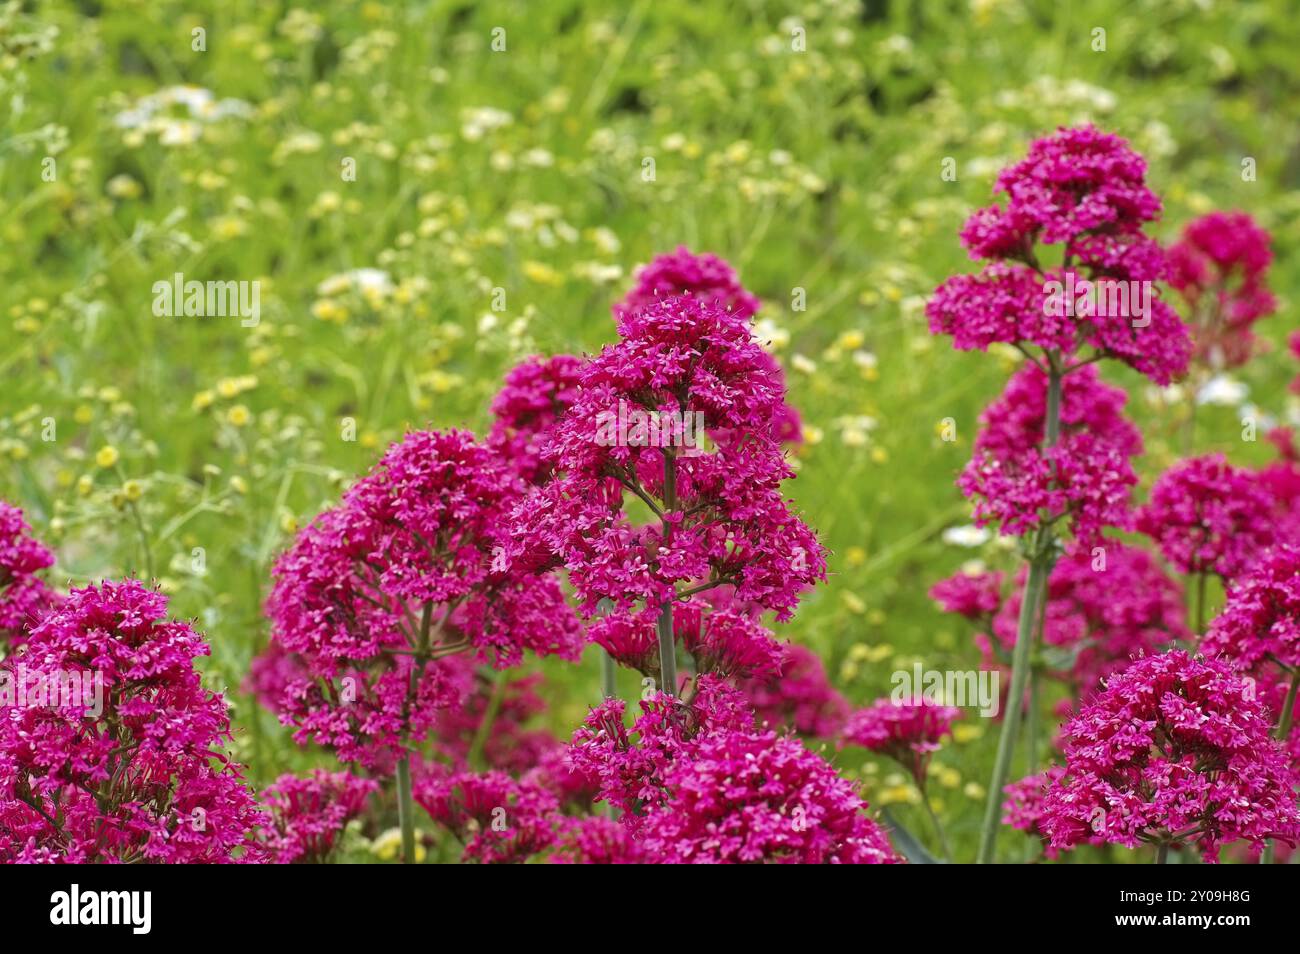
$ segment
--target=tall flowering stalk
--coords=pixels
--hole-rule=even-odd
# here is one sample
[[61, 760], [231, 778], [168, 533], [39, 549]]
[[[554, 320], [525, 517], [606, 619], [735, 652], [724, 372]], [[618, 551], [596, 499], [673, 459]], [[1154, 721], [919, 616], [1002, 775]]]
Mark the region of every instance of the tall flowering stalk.
[[[1027, 158], [1000, 173], [995, 188], [1007, 201], [975, 212], [962, 230], [961, 239], [973, 258], [990, 260], [979, 274], [953, 276], [938, 288], [926, 307], [932, 333], [952, 335], [956, 349], [983, 349], [1000, 342], [1020, 350], [1040, 376], [1008, 390], [1002, 406], [1005, 417], [1028, 400], [1035, 410], [1012, 430], [987, 417], [974, 460], [959, 484], [975, 500], [978, 523], [999, 522], [1003, 533], [1023, 537], [1028, 570], [1017, 628], [1008, 711], [1003, 723], [983, 821], [978, 861], [993, 861], [1001, 799], [1019, 729], [1035, 639], [1044, 610], [1046, 584], [1057, 555], [1065, 518], [1077, 545], [1090, 545], [1107, 523], [1125, 523], [1132, 442], [1090, 433], [1085, 424], [1076, 435], [1062, 435], [1062, 406], [1067, 377], [1104, 356], [1118, 359], [1163, 385], [1186, 368], [1192, 347], [1177, 313], [1151, 289], [1167, 270], [1163, 251], [1141, 228], [1159, 214], [1159, 200], [1145, 185], [1146, 162], [1121, 139], [1086, 126], [1062, 129], [1031, 144]], [[1052, 245], [1061, 264], [1043, 264]]]
[[411, 753], [435, 729], [440, 711], [463, 701], [471, 689], [471, 672], [445, 659], [462, 651], [502, 669], [519, 663], [525, 650], [575, 659], [580, 651], [580, 630], [556, 580], [548, 575], [510, 573], [501, 561], [500, 525], [524, 491], [524, 483], [499, 455], [461, 431], [413, 432], [391, 447], [373, 471], [350, 489], [340, 506], [323, 514], [304, 530], [274, 568], [275, 583], [267, 605], [276, 643], [299, 659], [307, 674], [292, 681], [283, 695], [281, 720], [298, 728], [294, 739], [334, 748], [343, 761], [357, 761], [376, 774], [395, 774], [404, 859], [415, 859]]
[[[676, 644], [680, 628], [673, 614], [707, 610], [700, 597], [720, 589], [739, 604], [736, 612], [705, 625], [705, 642], [735, 639], [738, 645], [755, 638], [753, 612], [765, 608], [788, 620], [803, 590], [825, 575], [825, 557], [817, 536], [792, 513], [779, 485], [793, 475], [772, 429], [783, 394], [764, 350], [753, 340], [748, 317], [690, 294], [657, 298], [639, 310], [622, 312], [618, 322], [619, 342], [605, 348], [587, 363], [571, 409], [555, 424], [545, 456], [559, 476], [537, 489], [517, 508], [508, 555], [516, 568], [566, 567], [588, 618], [604, 607], [609, 611], [589, 625], [590, 637], [626, 664], [642, 668], [670, 693], [679, 691]], [[649, 511], [653, 524], [632, 526], [623, 511], [625, 494]], [[703, 423], [688, 433], [684, 421]]]

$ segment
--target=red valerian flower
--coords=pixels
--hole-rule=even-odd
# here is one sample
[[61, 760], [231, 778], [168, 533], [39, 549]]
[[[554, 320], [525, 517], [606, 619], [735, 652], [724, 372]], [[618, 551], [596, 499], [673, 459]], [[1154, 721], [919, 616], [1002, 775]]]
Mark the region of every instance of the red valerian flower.
[[[1036, 837], [1042, 841], [1046, 858], [1053, 859], [1059, 858], [1060, 850], [1052, 846], [1049, 836], [1042, 828], [1042, 823], [1047, 791], [1065, 775], [1065, 769], [1060, 766], [1052, 766], [1044, 772], [1021, 779], [1006, 786], [1003, 790], [1007, 797], [1004, 803], [1002, 823]], [[1100, 843], [1100, 839], [1091, 839], [1095, 843]]]
[[1293, 844], [1300, 835], [1300, 814], [1296, 802], [1297, 778], [1280, 743], [1271, 737], [1271, 718], [1248, 684], [1224, 661], [1195, 659], [1179, 649], [1141, 659], [1110, 679], [1105, 689], [1064, 727], [1065, 774], [1051, 785], [1038, 823], [1056, 849], [1068, 848], [1095, 837], [1132, 848], [1143, 842], [1198, 848], [1206, 861], [1217, 861], [1221, 846], [1238, 840], [1260, 845], [1272, 838]]
[[1159, 476], [1152, 488], [1149, 502], [1137, 512], [1137, 529], [1154, 539], [1166, 559], [1184, 574], [1213, 573], [1228, 581], [1243, 573], [1274, 540], [1271, 499], [1251, 473], [1231, 466], [1221, 453], [1182, 460]]
[[264, 793], [263, 801], [271, 816], [264, 838], [276, 864], [307, 863], [319, 864], [327, 861], [337, 845], [339, 836], [348, 822], [362, 814], [371, 795], [378, 790], [377, 782], [344, 772], [329, 772], [317, 769], [306, 777], [282, 774]]
[[[1108, 540], [1099, 552], [1076, 551], [1062, 555], [1049, 576], [1042, 639], [1047, 648], [1048, 671], [1069, 682], [1085, 702], [1110, 674], [1127, 667], [1134, 657], [1155, 653], [1192, 639], [1186, 620], [1183, 590], [1145, 550]], [[1015, 645], [1025, 577], [1023, 570], [1015, 590], [993, 620], [993, 630], [1001, 647], [1008, 651]]]
[[[1119, 359], [1163, 386], [1186, 370], [1192, 348], [1186, 329], [1171, 306], [1156, 293], [1152, 284], [1164, 278], [1168, 267], [1158, 243], [1143, 234], [1143, 227], [1158, 216], [1161, 203], [1145, 184], [1146, 162], [1122, 139], [1084, 124], [1032, 142], [1026, 159], [1001, 171], [994, 191], [1005, 195], [1007, 202], [976, 211], [960, 233], [973, 259], [991, 260], [978, 276], [955, 275], [938, 288], [926, 308], [932, 333], [952, 335], [958, 350], [985, 349], [996, 341], [1022, 347], [1033, 345], [1060, 356], [1066, 366], [1084, 358], [1082, 349]], [[1079, 287], [1096, 293], [1090, 301], [1107, 303], [1105, 307], [1060, 308], [1062, 290]], [[1062, 245], [1061, 268], [1040, 267], [1037, 245]]]
[[[659, 299], [677, 295], [691, 295], [709, 304], [719, 305], [743, 318], [752, 318], [762, 303], [742, 286], [733, 268], [724, 260], [712, 254], [694, 255], [683, 245], [674, 252], [658, 256], [637, 272], [637, 285], [613, 309], [616, 319], [656, 303]], [[774, 412], [771, 422], [771, 434], [777, 441], [793, 443], [802, 441], [802, 425], [797, 409], [783, 402]], [[784, 392], [785, 386], [784, 372], [776, 358], [766, 351], [759, 358], [780, 389]]]
[[1126, 393], [1101, 382], [1094, 366], [1084, 366], [1065, 375], [1062, 384], [1059, 439], [1051, 449], [1042, 447], [1046, 420], [1047, 375], [1031, 364], [1013, 375], [1003, 395], [983, 412], [973, 459], [960, 476], [957, 486], [975, 502], [974, 516], [979, 525], [997, 521], [1003, 534], [1021, 536], [1043, 524], [1068, 519], [1077, 547], [1092, 547], [1106, 526], [1126, 527], [1132, 522], [1128, 506], [1131, 488], [1138, 482], [1130, 460], [1143, 449], [1139, 431], [1121, 415]]
[[461, 431], [412, 433], [391, 447], [371, 473], [351, 488], [340, 507], [323, 514], [301, 533], [274, 568], [275, 583], [267, 605], [276, 641], [300, 656], [311, 677], [291, 685], [282, 719], [299, 727], [295, 738], [336, 748], [341, 758], [382, 772], [408, 744], [426, 739], [441, 709], [459, 702], [468, 690], [468, 673], [444, 657], [465, 650], [501, 669], [519, 663], [525, 651], [574, 659], [580, 650], [580, 628], [553, 576], [510, 573], [499, 536], [504, 518], [523, 493], [523, 483], [496, 454]]
[[795, 644], [784, 644], [779, 674], [752, 677], [740, 680], [738, 684], [755, 710], [759, 724], [767, 728], [792, 730], [803, 735], [824, 738], [831, 737], [840, 731], [851, 710], [849, 702], [831, 686], [820, 657], [809, 648]]
[[1179, 291], [1187, 304], [1195, 342], [1195, 358], [1213, 368], [1235, 367], [1247, 362], [1255, 348], [1254, 323], [1276, 310], [1276, 300], [1267, 286], [1266, 273], [1272, 261], [1271, 236], [1246, 213], [1215, 211], [1188, 223], [1180, 241], [1169, 247], [1170, 285]]
[[1213, 658], [1220, 658], [1256, 680], [1258, 692], [1275, 712], [1279, 708], [1288, 683], [1300, 669], [1300, 546], [1288, 544], [1269, 549], [1250, 572], [1236, 580], [1229, 588], [1225, 605], [1221, 613], [1210, 625], [1200, 647], [1201, 653]]
[[256, 835], [265, 820], [235, 763], [219, 749], [232, 739], [225, 699], [203, 688], [193, 660], [210, 652], [207, 643], [189, 624], [166, 619], [167, 598], [130, 579], [73, 589], [62, 606], [31, 630], [27, 644], [0, 667], [7, 691], [0, 718], [0, 861], [86, 863], [123, 862], [196, 863], [253, 862], [265, 859]]
[[483, 863], [521, 863], [554, 845], [562, 819], [555, 797], [542, 787], [527, 781], [518, 781], [501, 772], [450, 772], [440, 766], [431, 766], [416, 778], [413, 797], [435, 822], [449, 830], [464, 846], [462, 860]]
[[951, 724], [961, 716], [960, 709], [919, 698], [897, 702], [890, 699], [881, 699], [851, 715], [842, 730], [840, 745], [854, 745], [891, 758], [907, 769], [918, 786], [924, 789], [928, 762], [932, 754], [939, 749], [941, 739], [951, 733]]
[[58, 605], [59, 597], [43, 582], [38, 574], [55, 563], [54, 554], [30, 535], [31, 528], [25, 521], [21, 510], [0, 499], [0, 649], [7, 645], [10, 651], [25, 642], [27, 633], [52, 609]]
[[486, 443], [501, 455], [528, 484], [540, 484], [549, 479], [551, 471], [541, 456], [549, 431], [573, 403], [584, 363], [582, 358], [562, 354], [549, 357], [529, 357], [507, 373], [503, 388], [492, 401], [493, 424]]
[[663, 692], [641, 702], [642, 713], [630, 730], [623, 724], [624, 702], [614, 699], [597, 706], [574, 737], [570, 755], [573, 765], [600, 779], [600, 798], [622, 809], [621, 822], [650, 859], [659, 863], [737, 863], [741, 862], [878, 863], [898, 860], [852, 784], [838, 776], [829, 764], [809, 751], [795, 738], [754, 729], [754, 718], [741, 693], [710, 675], [700, 676], [695, 697], [688, 705]]
[[1002, 603], [1003, 574], [999, 572], [970, 572], [960, 571], [952, 576], [936, 583], [929, 592], [929, 596], [938, 603], [944, 612], [960, 615], [972, 621], [990, 623]]
[[[753, 341], [747, 319], [687, 295], [661, 299], [638, 312], [624, 314], [619, 329], [622, 341], [606, 348], [587, 364], [573, 407], [552, 430], [553, 440], [545, 454], [561, 474], [516, 507], [510, 554], [514, 567], [565, 566], [589, 616], [606, 597], [614, 603], [613, 616], [654, 612], [689, 589], [734, 585], [737, 598], [789, 619], [802, 591], [825, 576], [825, 554], [814, 533], [793, 514], [779, 484], [794, 474], [768, 428], [783, 392], [763, 362], [761, 347]], [[635, 528], [621, 518], [621, 501], [608, 493], [614, 481], [649, 507], [660, 524]], [[649, 434], [620, 434], [617, 422], [628, 419], [629, 408], [664, 422], [655, 441]], [[703, 422], [694, 432], [716, 435], [712, 450], [682, 438], [681, 425], [697, 418]]]

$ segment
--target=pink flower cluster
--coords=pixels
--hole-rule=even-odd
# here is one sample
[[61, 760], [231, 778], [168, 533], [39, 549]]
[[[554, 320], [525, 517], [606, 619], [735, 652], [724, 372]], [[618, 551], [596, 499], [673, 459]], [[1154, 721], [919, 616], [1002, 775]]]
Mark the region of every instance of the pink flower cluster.
[[1108, 682], [1106, 689], [1065, 726], [1065, 773], [1049, 789], [1039, 823], [1055, 849], [1068, 848], [1095, 837], [1132, 848], [1143, 842], [1196, 846], [1207, 861], [1216, 861], [1222, 845], [1242, 840], [1258, 846], [1271, 838], [1293, 843], [1300, 835], [1300, 814], [1296, 803], [1297, 779], [1280, 744], [1270, 737], [1271, 719], [1248, 685], [1225, 662], [1198, 659], [1178, 650], [1138, 660]]
[[772, 729], [789, 729], [803, 735], [824, 738], [837, 735], [850, 713], [850, 704], [830, 683], [820, 657], [809, 648], [795, 644], [784, 644], [779, 673], [753, 676], [737, 683], [754, 709], [759, 724]]
[[1231, 466], [1220, 453], [1183, 460], [1163, 473], [1153, 485], [1149, 502], [1138, 511], [1136, 528], [1156, 541], [1166, 559], [1184, 574], [1213, 573], [1228, 581], [1243, 573], [1275, 539], [1271, 516], [1273, 501], [1251, 473]]
[[1276, 300], [1267, 286], [1266, 273], [1272, 261], [1271, 236], [1246, 213], [1216, 211], [1188, 223], [1180, 241], [1169, 247], [1170, 285], [1179, 291], [1187, 305], [1195, 338], [1196, 359], [1214, 368], [1236, 367], [1248, 361], [1256, 345], [1253, 324], [1276, 310]]
[[610, 699], [594, 710], [584, 726], [575, 733], [571, 751], [572, 762], [600, 778], [600, 798], [623, 809], [622, 823], [651, 860], [660, 863], [883, 863], [897, 860], [884, 835], [868, 815], [853, 786], [794, 738], [753, 729], [753, 714], [739, 692], [709, 676], [701, 676], [696, 697], [689, 706], [662, 692], [641, 703], [642, 713], [630, 731], [624, 726], [624, 702]]
[[1030, 364], [1012, 376], [1003, 395], [983, 412], [973, 458], [958, 480], [959, 489], [976, 503], [974, 513], [977, 524], [998, 523], [1003, 534], [1019, 536], [1068, 517], [1077, 546], [1091, 547], [1106, 526], [1126, 527], [1130, 524], [1129, 501], [1131, 489], [1138, 481], [1130, 460], [1143, 449], [1139, 431], [1121, 415], [1127, 394], [1102, 382], [1093, 365], [1081, 367], [1063, 377], [1059, 439], [1053, 447], [1043, 448], [1047, 406], [1047, 374]]
[[36, 625], [42, 617], [58, 604], [58, 596], [36, 575], [54, 564], [54, 554], [30, 535], [30, 529], [20, 509], [0, 500], [0, 647], [16, 648], [25, 641], [27, 631]]
[[572, 404], [575, 399], [584, 363], [582, 358], [562, 354], [549, 357], [530, 357], [507, 373], [504, 386], [491, 403], [493, 424], [486, 443], [512, 465], [526, 483], [543, 484], [550, 476], [550, 467], [542, 459], [542, 450], [553, 426]]
[[1048, 790], [1064, 776], [1066, 770], [1060, 766], [1052, 766], [1044, 772], [1021, 779], [1006, 786], [1003, 790], [1007, 797], [1003, 805], [1002, 823], [1034, 836], [1043, 842], [1046, 858], [1057, 859], [1061, 852], [1051, 845], [1050, 838], [1042, 826], [1044, 811]]
[[927, 766], [931, 755], [939, 749], [941, 739], [951, 733], [952, 723], [962, 715], [957, 708], [919, 698], [901, 702], [883, 698], [851, 714], [842, 731], [840, 745], [854, 745], [891, 758], [907, 769], [918, 786], [924, 787]]
[[294, 682], [283, 696], [282, 719], [299, 727], [295, 738], [336, 748], [341, 758], [381, 771], [408, 745], [426, 738], [442, 708], [458, 703], [468, 690], [468, 673], [442, 657], [465, 649], [501, 668], [519, 663], [524, 651], [575, 659], [581, 646], [578, 623], [553, 576], [508, 573], [499, 536], [503, 519], [523, 494], [523, 483], [496, 454], [461, 431], [414, 432], [390, 449], [371, 472], [350, 489], [340, 507], [326, 512], [304, 530], [274, 567], [275, 584], [267, 604], [275, 639], [284, 649], [299, 656], [311, 678]]
[[378, 790], [378, 783], [342, 771], [333, 773], [318, 769], [306, 777], [283, 774], [264, 792], [263, 802], [272, 817], [265, 830], [265, 842], [277, 864], [305, 863], [319, 864], [327, 861], [337, 845], [338, 838], [347, 823], [363, 814], [371, 795]]
[[972, 621], [991, 625], [992, 618], [1002, 604], [1003, 573], [999, 572], [970, 572], [960, 571], [952, 576], [933, 585], [929, 592], [930, 598], [936, 601], [944, 612], [960, 615]]
[[556, 841], [560, 819], [555, 796], [530, 780], [519, 781], [502, 772], [451, 772], [440, 766], [431, 766], [415, 780], [414, 797], [435, 822], [449, 830], [463, 845], [462, 860], [483, 863], [521, 863], [551, 847]]
[[[616, 320], [653, 304], [661, 298], [677, 295], [691, 295], [707, 303], [719, 305], [743, 318], [752, 318], [761, 306], [759, 299], [744, 288], [734, 270], [726, 261], [712, 254], [697, 255], [680, 245], [675, 252], [659, 255], [637, 272], [637, 284], [613, 309]], [[773, 437], [780, 442], [801, 442], [802, 426], [800, 416], [794, 407], [783, 401], [774, 410], [770, 425]], [[783, 393], [785, 386], [784, 372], [775, 358], [765, 350], [759, 359]]]
[[[926, 308], [933, 333], [952, 335], [957, 349], [986, 349], [995, 342], [1037, 346], [1070, 360], [1087, 346], [1096, 353], [1117, 358], [1164, 385], [1186, 369], [1192, 348], [1187, 332], [1171, 306], [1152, 291], [1145, 314], [1121, 314], [1102, 307], [1085, 316], [1072, 309], [1052, 308], [1049, 297], [1083, 279], [1104, 290], [1123, 282], [1126, 290], [1163, 279], [1167, 268], [1162, 249], [1141, 230], [1160, 213], [1160, 202], [1145, 184], [1146, 162], [1122, 139], [1087, 125], [1064, 129], [1032, 143], [1026, 159], [1000, 172], [995, 189], [1007, 202], [974, 212], [960, 233], [972, 259], [991, 259], [980, 274], [954, 276], [938, 288]], [[1045, 269], [1039, 266], [1038, 244], [1062, 246], [1062, 267]], [[1048, 282], [1060, 283], [1057, 292], [1050, 292]]]
[[[1075, 690], [1086, 701], [1108, 676], [1127, 667], [1134, 657], [1155, 653], [1192, 637], [1186, 622], [1182, 587], [1165, 573], [1155, 559], [1144, 550], [1109, 540], [1099, 554], [1081, 551], [1064, 554], [1049, 576], [1042, 638], [1049, 651], [1048, 660], [1056, 659], [1055, 675], [1070, 682]], [[993, 619], [993, 634], [1008, 653], [1015, 644], [1025, 578], [1023, 570], [1016, 589]]]
[[[775, 611], [779, 620], [789, 619], [802, 591], [825, 576], [825, 553], [813, 532], [792, 513], [779, 485], [793, 474], [768, 426], [783, 393], [744, 317], [691, 296], [661, 298], [636, 312], [624, 312], [619, 325], [621, 339], [588, 362], [572, 409], [555, 426], [545, 455], [560, 474], [517, 506], [509, 551], [513, 566], [533, 568], [564, 565], [588, 615], [607, 597], [615, 605], [610, 620], [639, 612], [649, 624], [662, 604], [679, 598], [679, 588], [733, 586], [737, 600]], [[620, 404], [671, 417], [699, 413], [717, 445], [712, 450], [604, 441], [602, 423], [618, 417]], [[647, 527], [632, 527], [621, 515], [621, 500], [610, 495], [611, 481], [642, 501], [661, 522]]]
[[193, 660], [210, 652], [205, 640], [186, 623], [166, 619], [167, 601], [162, 595], [131, 579], [73, 589], [64, 604], [32, 630], [27, 644], [2, 665], [11, 685], [25, 684], [27, 700], [43, 685], [46, 704], [22, 703], [22, 695], [0, 709], [0, 861], [84, 863], [117, 862], [204, 863], [263, 860], [256, 836], [264, 819], [236, 764], [219, 750], [231, 737], [225, 699], [203, 688]]
[[1226, 603], [1221, 613], [1210, 625], [1200, 647], [1205, 656], [1223, 659], [1258, 681], [1262, 695], [1275, 703], [1292, 671], [1300, 671], [1300, 546], [1286, 544], [1268, 550], [1248, 574], [1238, 579], [1229, 589]]

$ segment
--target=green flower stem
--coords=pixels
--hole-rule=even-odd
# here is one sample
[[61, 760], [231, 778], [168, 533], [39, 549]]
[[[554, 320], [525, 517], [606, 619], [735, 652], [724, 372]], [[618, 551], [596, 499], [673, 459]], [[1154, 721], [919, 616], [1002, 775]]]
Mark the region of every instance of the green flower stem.
[[399, 820], [401, 835], [403, 864], [415, 863], [415, 846], [412, 785], [410, 767], [410, 753], [406, 751], [397, 763], [396, 778]]
[[[995, 762], [988, 789], [976, 863], [986, 864], [993, 862], [1000, 821], [1002, 793], [1007, 781], [1019, 730], [1031, 665], [1033, 645], [1042, 607], [1046, 597], [1046, 584], [1055, 560], [1053, 531], [1049, 525], [1042, 525], [1035, 535], [1026, 585], [1019, 614], [1007, 708], [1001, 729]], [[1047, 356], [1048, 386], [1044, 433], [1044, 448], [1052, 448], [1059, 438], [1062, 373], [1054, 353]]]
[[[671, 600], [662, 604], [657, 624], [662, 688], [671, 695], [677, 695], [676, 649], [673, 628], [673, 609]], [[675, 459], [670, 451], [664, 450], [664, 516], [662, 524], [663, 540], [665, 545], [671, 542], [672, 526], [667, 517], [677, 508]]]

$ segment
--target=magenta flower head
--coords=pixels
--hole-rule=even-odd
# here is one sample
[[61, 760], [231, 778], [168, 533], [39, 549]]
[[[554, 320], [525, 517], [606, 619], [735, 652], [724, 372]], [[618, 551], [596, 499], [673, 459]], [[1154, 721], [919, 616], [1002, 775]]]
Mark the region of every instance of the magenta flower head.
[[58, 604], [59, 598], [37, 575], [55, 563], [53, 553], [30, 535], [30, 528], [23, 518], [22, 511], [0, 500], [0, 648], [15, 648], [25, 642], [27, 632]]
[[1200, 648], [1206, 656], [1223, 659], [1258, 682], [1261, 694], [1274, 704], [1292, 673], [1300, 671], [1300, 546], [1285, 544], [1269, 549], [1249, 572], [1235, 581], [1228, 591], [1226, 603], [1220, 615], [1211, 623]]
[[[547, 454], [561, 475], [516, 507], [510, 554], [514, 565], [533, 568], [564, 565], [588, 615], [606, 598], [615, 604], [609, 620], [636, 614], [648, 625], [663, 605], [715, 587], [734, 586], [735, 599], [788, 620], [802, 591], [825, 577], [825, 554], [814, 533], [792, 513], [780, 484], [793, 474], [769, 426], [783, 395], [743, 317], [688, 295], [661, 299], [639, 311], [622, 315], [619, 343], [605, 348], [587, 364], [574, 405], [555, 427]], [[659, 523], [635, 528], [622, 518], [622, 495], [611, 496], [610, 487], [619, 488], [636, 507], [644, 507]]]
[[1165, 472], [1154, 483], [1149, 502], [1138, 511], [1136, 528], [1157, 542], [1164, 557], [1181, 572], [1191, 574], [1213, 573], [1229, 581], [1247, 569], [1273, 541], [1272, 500], [1250, 472], [1232, 467], [1220, 453], [1180, 461]]
[[[1135, 657], [1159, 652], [1192, 637], [1186, 621], [1182, 586], [1166, 574], [1156, 560], [1144, 550], [1110, 540], [1096, 552], [1076, 551], [1062, 555], [1049, 576], [1043, 629], [1044, 659], [1050, 673], [1069, 683], [1086, 702], [1111, 673], [1125, 669]], [[993, 631], [1000, 645], [1008, 651], [1015, 645], [1025, 579], [1022, 571], [1017, 588], [993, 620]]]
[[[658, 256], [637, 272], [637, 285], [612, 309], [616, 319], [621, 321], [625, 316], [657, 303], [662, 298], [679, 295], [690, 295], [708, 304], [717, 305], [745, 319], [752, 318], [761, 305], [759, 299], [744, 288], [732, 267], [722, 259], [711, 254], [695, 255], [682, 245], [675, 252]], [[798, 410], [783, 401], [774, 411], [771, 423], [772, 435], [780, 442], [797, 443], [802, 441], [802, 424]], [[764, 350], [759, 358], [779, 388], [785, 389], [784, 372], [777, 359]]]
[[283, 774], [265, 791], [263, 801], [272, 817], [264, 836], [276, 864], [308, 863], [315, 864], [325, 863], [330, 857], [347, 822], [364, 814], [371, 795], [378, 790], [377, 782], [344, 772], [329, 772], [318, 769], [306, 777]]
[[932, 754], [939, 749], [941, 738], [950, 734], [952, 723], [962, 715], [957, 708], [919, 698], [898, 702], [884, 698], [852, 714], [842, 730], [840, 746], [854, 745], [891, 758], [907, 769], [918, 786], [924, 789], [927, 765]]
[[782, 737], [773, 732], [734, 731], [704, 737], [694, 747], [691, 758], [675, 762], [665, 776], [666, 798], [650, 810], [643, 826], [642, 845], [659, 863], [684, 864], [785, 863], [790, 864], [895, 864], [899, 860], [852, 783], [838, 775], [828, 763], [793, 737]]
[[1213, 368], [1234, 367], [1247, 362], [1255, 346], [1253, 323], [1276, 310], [1276, 300], [1267, 286], [1266, 273], [1272, 261], [1271, 236], [1244, 212], [1214, 212], [1188, 223], [1181, 240], [1169, 248], [1170, 285], [1179, 291], [1186, 302], [1195, 339], [1196, 359]]
[[1128, 527], [1132, 519], [1128, 507], [1131, 489], [1138, 481], [1129, 459], [1143, 449], [1139, 431], [1121, 415], [1126, 393], [1103, 383], [1092, 365], [1078, 368], [1063, 378], [1059, 438], [1054, 447], [1043, 449], [1048, 378], [1037, 366], [1025, 366], [1011, 378], [1001, 398], [989, 406], [981, 416], [982, 428], [975, 441], [975, 455], [957, 482], [964, 494], [975, 501], [974, 514], [977, 524], [998, 523], [1002, 534], [1024, 536], [1045, 523], [1054, 524], [1067, 519], [1077, 546], [1092, 547], [1106, 526]]
[[552, 427], [573, 403], [584, 362], [581, 358], [562, 354], [549, 357], [530, 357], [507, 373], [504, 387], [492, 401], [493, 424], [486, 443], [511, 464], [527, 484], [543, 484], [550, 476], [550, 468], [540, 457]]
[[[1168, 269], [1161, 248], [1141, 230], [1160, 213], [1160, 202], [1145, 184], [1146, 162], [1122, 139], [1088, 125], [1063, 129], [1031, 144], [1027, 158], [1001, 172], [994, 190], [1006, 196], [1005, 203], [976, 211], [960, 234], [972, 258], [991, 260], [980, 274], [955, 276], [940, 286], [926, 308], [933, 333], [952, 335], [958, 350], [983, 349], [994, 343], [1041, 347], [1063, 366], [1072, 365], [1084, 349], [1121, 360], [1162, 385], [1186, 370], [1192, 346], [1184, 325], [1154, 287]], [[1039, 246], [1060, 245], [1060, 267], [1040, 266]]]
[[755, 711], [759, 724], [767, 728], [792, 730], [802, 735], [823, 738], [831, 737], [839, 732], [851, 711], [850, 704], [830, 683], [820, 657], [812, 649], [796, 644], [785, 644], [779, 673], [742, 679], [739, 684]]
[[614, 308], [615, 319], [621, 319], [627, 313], [635, 312], [664, 298], [680, 295], [692, 295], [707, 303], [719, 305], [743, 318], [750, 318], [758, 311], [761, 301], [743, 287], [734, 269], [723, 259], [708, 253], [697, 255], [680, 245], [675, 252], [661, 254], [637, 271], [635, 287]]
[[451, 772], [436, 764], [416, 778], [414, 798], [437, 824], [447, 829], [463, 846], [462, 861], [484, 863], [521, 863], [551, 847], [555, 842], [564, 818], [553, 795], [542, 787], [526, 781], [517, 781], [502, 772]]
[[633, 840], [625, 827], [614, 820], [600, 816], [589, 815], [565, 820], [554, 852], [546, 860], [554, 864], [644, 864], [648, 861], [639, 844]]
[[226, 701], [203, 687], [193, 661], [210, 650], [190, 624], [166, 619], [167, 598], [131, 579], [72, 590], [65, 603], [31, 631], [28, 643], [0, 667], [3, 704], [0, 709], [0, 862], [116, 862], [205, 863], [264, 860], [256, 835], [264, 819], [236, 764], [218, 750], [231, 740]]
[[593, 710], [585, 725], [576, 732], [570, 751], [573, 765], [600, 779], [600, 799], [624, 809], [620, 821], [650, 859], [659, 863], [880, 863], [898, 860], [852, 784], [837, 775], [831, 766], [793, 738], [754, 730], [752, 713], [739, 691], [708, 675], [700, 677], [696, 699], [688, 707], [662, 691], [641, 703], [642, 713], [630, 731], [623, 723], [624, 702], [610, 699]]
[[1296, 800], [1297, 779], [1279, 742], [1270, 737], [1271, 719], [1250, 685], [1225, 662], [1198, 659], [1176, 650], [1138, 660], [1108, 682], [1106, 689], [1064, 727], [1066, 772], [1049, 790], [1040, 823], [1055, 849], [1068, 848], [1095, 837], [1132, 848], [1142, 843], [1198, 847], [1206, 861], [1217, 861], [1221, 845], [1242, 840], [1257, 846], [1272, 838], [1293, 844], [1300, 834], [1300, 815]]
[[933, 585], [928, 594], [944, 612], [960, 615], [972, 621], [990, 624], [993, 616], [1002, 604], [1003, 573], [997, 572], [967, 572], [963, 570]]
[[[1043, 843], [1045, 855], [1050, 859], [1059, 858], [1060, 851], [1052, 846], [1050, 838], [1042, 826], [1044, 810], [1048, 790], [1064, 776], [1066, 770], [1060, 766], [1052, 766], [1044, 772], [1021, 779], [1006, 786], [1003, 790], [1007, 797], [1003, 805], [1002, 823], [1036, 837]], [[1092, 839], [1096, 843], [1100, 843], [1100, 839]]]
[[462, 431], [410, 433], [349, 491], [340, 507], [325, 513], [304, 530], [274, 567], [275, 583], [267, 604], [275, 639], [288, 651], [300, 655], [313, 680], [296, 683], [283, 718], [299, 728], [295, 738], [337, 748], [340, 757], [382, 771], [407, 745], [426, 739], [439, 710], [460, 701], [469, 688], [465, 668], [447, 664], [445, 656], [465, 650], [501, 669], [519, 663], [524, 651], [575, 659], [580, 649], [580, 628], [552, 576], [508, 573], [498, 536], [502, 522], [522, 493], [522, 482], [498, 456]]

